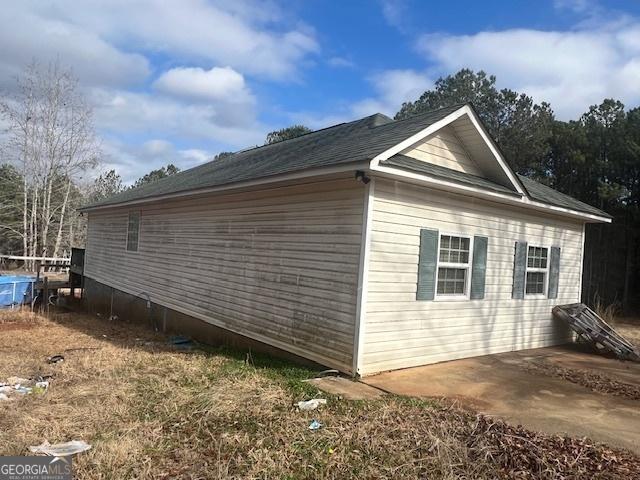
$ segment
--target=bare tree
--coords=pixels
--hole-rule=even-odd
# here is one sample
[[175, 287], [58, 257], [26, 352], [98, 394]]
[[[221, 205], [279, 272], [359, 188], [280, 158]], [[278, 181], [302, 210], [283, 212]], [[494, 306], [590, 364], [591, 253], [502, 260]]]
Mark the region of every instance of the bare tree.
[[[0, 113], [9, 126], [4, 143], [4, 150], [21, 169], [23, 186], [22, 211], [22, 241], [25, 255], [59, 255], [65, 234], [74, 222], [69, 220], [69, 201], [79, 175], [96, 165], [100, 151], [92, 120], [92, 111], [81, 92], [77, 80], [70, 71], [63, 68], [56, 62], [44, 67], [32, 62], [17, 80], [17, 92], [0, 100]], [[51, 238], [51, 231], [55, 228], [55, 238]]]

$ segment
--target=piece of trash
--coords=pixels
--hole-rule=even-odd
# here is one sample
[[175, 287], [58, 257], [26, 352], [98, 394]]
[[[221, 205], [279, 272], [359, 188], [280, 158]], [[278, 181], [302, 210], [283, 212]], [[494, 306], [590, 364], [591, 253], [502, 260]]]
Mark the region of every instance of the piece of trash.
[[86, 451], [91, 449], [91, 445], [81, 440], [75, 440], [67, 442], [51, 445], [47, 440], [40, 445], [36, 446], [30, 446], [29, 449], [32, 453], [49, 455], [59, 457], [72, 455]]
[[24, 395], [29, 394], [33, 391], [32, 387], [26, 387], [19, 384], [13, 387], [16, 392]]
[[187, 350], [193, 348], [193, 342], [190, 338], [183, 336], [171, 336], [168, 341], [168, 343], [178, 349], [183, 349]]
[[8, 401], [9, 399], [9, 397], [4, 393], [0, 393], [0, 401]]
[[58, 363], [64, 361], [64, 356], [62, 355], [54, 355], [47, 358], [47, 363], [52, 364]]
[[320, 405], [327, 405], [327, 399], [312, 399], [307, 401], [300, 401], [295, 404], [301, 411], [306, 411], [313, 410], [317, 409]]
[[33, 390], [34, 393], [43, 394], [47, 391], [49, 386], [49, 382], [47, 381], [37, 381]]
[[316, 420], [314, 418], [310, 424], [308, 428], [313, 431], [318, 430], [322, 427], [322, 424]]
[[2, 385], [4, 386], [0, 386], [0, 393], [8, 393], [12, 391], [13, 389], [11, 386], [7, 385]]
[[339, 376], [340, 374], [341, 373], [337, 370], [333, 369], [329, 369], [317, 373], [315, 378], [321, 378], [327, 376]]

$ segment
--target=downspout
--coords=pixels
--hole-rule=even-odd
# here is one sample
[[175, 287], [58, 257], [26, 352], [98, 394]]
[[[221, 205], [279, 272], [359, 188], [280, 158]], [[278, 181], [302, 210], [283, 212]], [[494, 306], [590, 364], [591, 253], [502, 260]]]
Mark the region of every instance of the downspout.
[[[373, 209], [375, 182], [375, 178], [370, 178], [369, 182], [365, 184], [364, 192], [363, 215], [359, 264], [358, 275], [357, 298], [353, 348], [353, 362], [352, 373], [353, 377], [359, 376], [359, 370], [362, 366], [362, 357], [363, 353], [368, 285], [368, 276], [370, 256], [372, 215]], [[362, 180], [356, 174], [357, 179]]]

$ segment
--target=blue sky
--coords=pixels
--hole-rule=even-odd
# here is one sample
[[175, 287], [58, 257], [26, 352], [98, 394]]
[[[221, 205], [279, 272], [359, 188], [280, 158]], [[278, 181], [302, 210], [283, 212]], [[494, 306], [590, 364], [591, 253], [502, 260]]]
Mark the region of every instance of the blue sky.
[[170, 161], [184, 168], [206, 161], [221, 150], [234, 150], [262, 143], [268, 131], [299, 122], [315, 129], [381, 111], [392, 116], [404, 101], [415, 99], [439, 77], [464, 68], [483, 69], [497, 76], [499, 86], [527, 92], [537, 101], [549, 101], [560, 119], [574, 118], [605, 97], [617, 97], [630, 107], [640, 104], [640, 2], [629, 0], [466, 1], [448, 2], [399, 0], [339, 1], [182, 0], [178, 1], [134, 0], [63, 0], [46, 2], [32, 1], [6, 3], [0, 13], [0, 89], [11, 91], [14, 76], [33, 58], [43, 63], [56, 59], [73, 69], [94, 108], [96, 128], [102, 140], [104, 159], [101, 169], [116, 168], [127, 182]]

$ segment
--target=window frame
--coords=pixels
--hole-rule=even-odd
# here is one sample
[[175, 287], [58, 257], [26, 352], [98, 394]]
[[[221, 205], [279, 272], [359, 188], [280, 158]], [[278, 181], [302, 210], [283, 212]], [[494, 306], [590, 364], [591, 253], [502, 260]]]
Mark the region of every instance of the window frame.
[[[525, 261], [524, 294], [525, 298], [547, 298], [548, 293], [550, 262], [550, 255], [551, 247], [546, 245], [527, 244], [527, 249]], [[543, 292], [541, 293], [527, 293], [527, 280], [529, 272], [534, 273], [544, 273]], [[538, 248], [546, 250], [546, 268], [534, 267], [529, 267], [529, 248]]]
[[[127, 217], [127, 230], [125, 248], [126, 253], [138, 253], [139, 249], [140, 241], [141, 219], [141, 211], [129, 211]], [[136, 246], [135, 250], [129, 249], [129, 241], [130, 231], [129, 227], [131, 222], [131, 215], [137, 215], [138, 219], [137, 230], [137, 237]]]
[[[435, 284], [434, 301], [459, 301], [470, 300], [470, 292], [472, 269], [474, 235], [463, 233], [455, 232], [439, 231], [437, 246], [436, 263], [436, 273]], [[440, 256], [441, 242], [443, 236], [456, 237], [465, 238], [469, 240], [469, 252], [467, 264], [460, 263], [440, 262]], [[438, 294], [438, 282], [440, 278], [440, 268], [445, 268], [466, 269], [464, 289], [464, 294]]]

